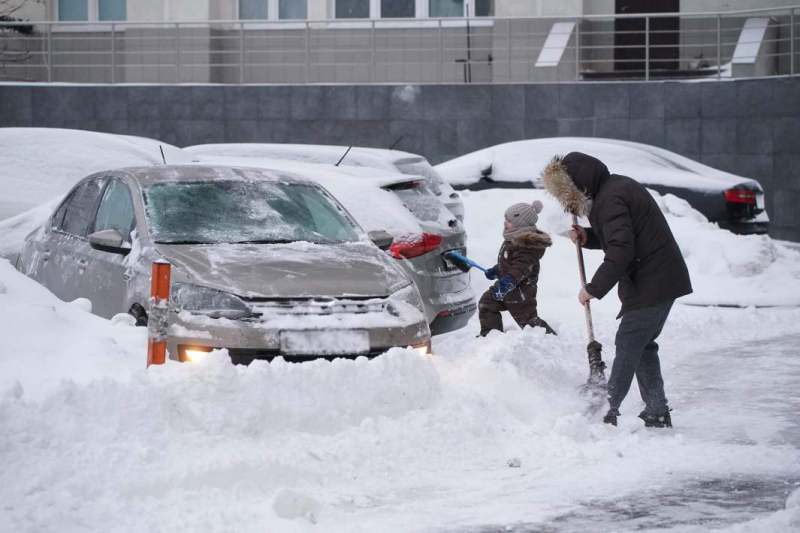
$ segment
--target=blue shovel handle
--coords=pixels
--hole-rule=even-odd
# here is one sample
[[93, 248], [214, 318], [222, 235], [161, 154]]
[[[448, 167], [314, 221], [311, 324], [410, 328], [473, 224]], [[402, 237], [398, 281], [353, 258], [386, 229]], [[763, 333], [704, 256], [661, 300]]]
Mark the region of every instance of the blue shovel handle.
[[487, 270], [478, 264], [459, 253], [455, 251], [450, 251], [447, 255], [451, 256], [469, 265], [469, 266], [474, 267], [480, 270], [485, 273]]

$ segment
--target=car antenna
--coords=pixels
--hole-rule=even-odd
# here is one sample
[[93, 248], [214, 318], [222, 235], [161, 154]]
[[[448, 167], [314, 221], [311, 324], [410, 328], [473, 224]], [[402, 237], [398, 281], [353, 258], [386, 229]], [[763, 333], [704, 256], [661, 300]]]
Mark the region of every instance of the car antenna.
[[160, 152], [162, 157], [163, 164], [166, 165], [167, 165], [167, 163], [165, 157], [165, 156], [162, 145], [159, 145]]
[[401, 135], [389, 148], [389, 150], [393, 150], [401, 141], [404, 137], [404, 135]]
[[352, 148], [352, 146], [349, 146], [347, 150], [341, 158], [335, 165], [337, 168], [339, 165], [345, 158], [348, 154], [349, 152]]

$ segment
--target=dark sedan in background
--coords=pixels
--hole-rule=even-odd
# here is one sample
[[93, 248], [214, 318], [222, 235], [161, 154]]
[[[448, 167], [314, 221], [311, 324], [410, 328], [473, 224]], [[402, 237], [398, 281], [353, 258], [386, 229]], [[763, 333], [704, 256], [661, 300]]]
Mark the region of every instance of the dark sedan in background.
[[554, 154], [564, 155], [572, 151], [584, 152], [598, 158], [606, 164], [611, 172], [631, 177], [659, 194], [672, 194], [685, 200], [710, 221], [737, 234], [766, 234], [769, 230], [769, 219], [765, 209], [763, 189], [758, 181], [721, 171], [663, 149], [644, 144], [606, 139], [562, 137], [519, 141], [499, 145], [462, 156], [437, 166], [439, 173], [456, 189], [480, 190], [494, 188], [543, 188], [539, 173]]

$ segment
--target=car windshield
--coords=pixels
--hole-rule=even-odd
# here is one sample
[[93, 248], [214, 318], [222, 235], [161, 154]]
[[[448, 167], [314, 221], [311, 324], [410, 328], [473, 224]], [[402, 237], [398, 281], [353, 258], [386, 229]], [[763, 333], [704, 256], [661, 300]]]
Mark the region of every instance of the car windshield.
[[352, 242], [358, 240], [356, 229], [344, 212], [320, 189], [314, 185], [247, 180], [214, 180], [210, 181], [160, 183], [145, 188], [146, 208], [154, 242], [161, 244], [278, 243], [305, 241], [316, 243], [331, 243]]

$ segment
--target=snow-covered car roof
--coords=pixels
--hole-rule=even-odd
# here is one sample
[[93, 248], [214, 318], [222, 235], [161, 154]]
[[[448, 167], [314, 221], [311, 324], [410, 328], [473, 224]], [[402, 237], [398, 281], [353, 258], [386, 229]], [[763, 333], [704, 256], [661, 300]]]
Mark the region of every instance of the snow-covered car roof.
[[0, 220], [19, 214], [65, 194], [81, 179], [91, 174], [105, 170], [129, 167], [163, 165], [161, 147], [168, 164], [191, 164], [192, 158], [177, 147], [152, 139], [76, 130], [49, 128], [0, 128], [0, 181], [3, 193], [0, 197]]
[[[211, 144], [191, 146], [183, 150], [195, 155], [222, 156], [255, 157], [301, 161], [311, 163], [329, 164], [338, 162], [349, 148], [345, 146], [296, 144], [259, 143], [238, 143], [234, 144]], [[402, 151], [385, 149], [358, 147], [352, 147], [345, 159], [348, 166], [369, 167], [397, 172], [397, 165], [416, 163], [426, 160], [421, 156]]]
[[583, 152], [598, 158], [608, 166], [610, 172], [628, 176], [646, 185], [660, 185], [710, 191], [720, 191], [745, 182], [751, 182], [755, 180], [720, 171], [669, 151], [642, 143], [596, 138], [562, 137], [519, 141], [502, 144], [471, 153], [436, 166], [441, 175], [453, 186], [466, 186], [478, 182], [491, 168], [491, 180], [502, 182], [529, 182], [540, 183], [540, 173], [554, 155], [564, 155], [573, 151]]

